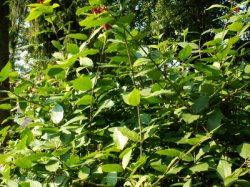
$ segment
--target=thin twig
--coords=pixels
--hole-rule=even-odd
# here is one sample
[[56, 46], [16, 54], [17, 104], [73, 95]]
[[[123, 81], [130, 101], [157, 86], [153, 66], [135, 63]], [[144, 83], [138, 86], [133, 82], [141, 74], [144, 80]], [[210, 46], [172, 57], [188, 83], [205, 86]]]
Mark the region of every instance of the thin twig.
[[[170, 80], [165, 72], [166, 71], [161, 70], [160, 66], [159, 66], [151, 56], [152, 55], [148, 55], [150, 54], [146, 52], [146, 51], [142, 46], [142, 45], [137, 42], [136, 42], [137, 44], [140, 48], [147, 56], [152, 62], [155, 66], [161, 73], [170, 85], [174, 90], [181, 100], [185, 106], [189, 107], [189, 105], [184, 99], [181, 94], [179, 90], [174, 83]], [[133, 38], [132, 34], [124, 27], [124, 30]]]
[[[142, 157], [143, 153], [143, 146], [142, 131], [142, 127], [140, 113], [140, 107], [138, 106], [136, 107], [137, 111], [138, 125], [139, 129], [140, 143], [140, 157]], [[128, 46], [128, 41], [127, 41], [125, 29], [124, 30], [124, 37], [126, 49], [127, 53], [130, 66], [131, 75], [134, 86], [136, 89], [136, 85], [134, 73], [133, 69], [132, 62]]]

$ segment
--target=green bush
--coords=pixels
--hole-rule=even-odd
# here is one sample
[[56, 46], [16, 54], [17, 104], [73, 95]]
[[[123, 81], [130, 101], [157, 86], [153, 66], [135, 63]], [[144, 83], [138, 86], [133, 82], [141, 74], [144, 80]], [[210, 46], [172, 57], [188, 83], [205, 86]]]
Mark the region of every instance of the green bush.
[[[81, 19], [79, 23], [85, 30], [69, 33], [64, 37], [51, 41], [57, 51], [52, 54], [53, 62], [48, 65], [47, 69], [40, 71], [35, 70], [20, 78], [13, 77], [14, 73], [10, 74], [11, 81], [19, 83], [12, 91], [8, 91], [9, 97], [13, 102], [13, 125], [1, 128], [1, 142], [8, 142], [0, 159], [1, 185], [6, 186], [34, 187], [47, 186], [123, 186], [129, 187], [176, 186], [250, 186], [250, 145], [249, 140], [250, 130], [250, 95], [249, 91], [250, 69], [249, 61], [245, 58], [250, 50], [245, 47], [247, 43], [243, 37], [249, 30], [249, 9], [244, 8], [249, 1], [243, 2], [241, 12], [235, 12], [235, 7], [225, 7], [221, 5], [215, 5], [209, 8], [226, 8], [229, 12], [219, 19], [225, 22], [224, 28], [212, 29], [210, 34], [215, 38], [201, 45], [198, 41], [185, 41], [188, 30], [183, 32], [184, 42], [170, 42], [154, 35], [155, 42], [145, 46], [142, 41], [145, 35], [134, 29], [130, 29], [129, 25], [133, 18], [132, 14], [123, 16], [116, 6], [107, 9], [102, 5], [105, 1], [91, 0], [89, 6], [79, 8], [76, 13]], [[40, 19], [54, 26], [58, 4], [50, 4], [49, 0], [42, 4], [31, 4], [31, 10], [27, 20]], [[7, 67], [0, 72], [1, 82], [11, 70]], [[10, 105], [0, 105], [0, 109], [9, 109]]]

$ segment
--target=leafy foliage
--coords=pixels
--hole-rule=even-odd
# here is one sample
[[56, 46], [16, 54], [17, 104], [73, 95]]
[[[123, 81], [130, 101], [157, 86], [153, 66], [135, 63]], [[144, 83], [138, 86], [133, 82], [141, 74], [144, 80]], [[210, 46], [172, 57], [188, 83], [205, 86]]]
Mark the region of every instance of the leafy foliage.
[[[229, 13], [220, 19], [226, 22], [223, 28], [211, 30], [215, 37], [202, 45], [194, 41], [172, 42], [158, 39], [151, 45], [141, 45], [144, 34], [130, 27], [132, 15], [123, 15], [120, 6], [105, 7], [105, 0], [90, 0], [88, 6], [79, 7], [76, 13], [80, 18], [79, 24], [89, 33], [88, 37], [79, 31], [71, 31], [61, 38], [51, 41], [55, 51], [52, 55], [52, 62], [41, 72], [35, 70], [20, 78], [7, 66], [1, 70], [2, 79], [10, 78], [16, 85], [12, 91], [7, 91], [12, 104], [1, 105], [0, 110], [7, 110], [12, 107], [14, 123], [0, 130], [2, 144], [7, 141], [7, 145], [0, 156], [1, 172], [1, 184], [9, 186], [154, 186], [227, 186], [234, 185], [249, 186], [249, 125], [250, 102], [249, 98], [249, 63], [243, 60], [247, 50], [242, 44], [239, 48], [237, 44], [249, 28], [249, 11], [234, 12], [235, 7], [228, 7]], [[31, 20], [41, 17], [53, 27], [55, 19], [47, 20], [49, 14], [55, 16], [58, 5], [47, 0], [42, 3], [31, 4], [32, 9], [27, 19]], [[121, 6], [126, 5], [126, 1], [121, 1]], [[183, 35], [189, 34], [187, 29]], [[242, 6], [249, 2], [245, 1]]]

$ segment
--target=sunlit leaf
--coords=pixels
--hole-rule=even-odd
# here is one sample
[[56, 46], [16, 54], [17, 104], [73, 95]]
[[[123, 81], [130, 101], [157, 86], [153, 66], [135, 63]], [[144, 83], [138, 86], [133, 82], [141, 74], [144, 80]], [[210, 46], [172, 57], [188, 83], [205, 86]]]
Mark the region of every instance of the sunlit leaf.
[[219, 162], [219, 163], [217, 167], [217, 172], [220, 178], [224, 179], [229, 176], [230, 176], [232, 172], [231, 169], [232, 164], [227, 161], [223, 156]]
[[1, 82], [7, 79], [8, 78], [11, 71], [11, 62], [9, 62], [1, 69], [0, 74], [0, 82]]
[[52, 172], [53, 172], [57, 171], [60, 165], [59, 161], [57, 160], [50, 160], [45, 166], [46, 170]]
[[128, 94], [122, 96], [125, 103], [132, 106], [138, 106], [140, 103], [140, 91], [138, 89], [134, 88], [133, 91]]
[[17, 158], [15, 161], [15, 165], [21, 168], [27, 169], [32, 167], [32, 163], [28, 158], [24, 157], [22, 158]]
[[128, 141], [128, 138], [121, 133], [118, 129], [119, 128], [115, 128], [114, 130], [113, 139], [118, 149], [124, 150], [123, 149], [126, 145]]
[[79, 90], [86, 91], [91, 89], [92, 87], [92, 82], [90, 78], [88, 77], [80, 77], [76, 79], [73, 81], [73, 87], [75, 90]]
[[88, 177], [90, 173], [90, 168], [89, 168], [85, 166], [83, 166], [78, 173], [78, 177], [83, 180], [86, 180]]
[[236, 21], [238, 22], [233, 22], [232, 24], [228, 25], [228, 29], [232, 31], [240, 31], [243, 26], [243, 23], [240, 21]]
[[240, 144], [237, 148], [237, 151], [242, 158], [246, 159], [250, 158], [250, 143], [242, 143], [244, 144]]
[[181, 116], [184, 121], [189, 124], [190, 124], [197, 120], [197, 118], [198, 120], [200, 116], [198, 115], [196, 115], [188, 113], [183, 113], [185, 114], [181, 114], [183, 115]]
[[122, 172], [123, 170], [122, 166], [118, 164], [104, 164], [106, 165], [102, 165], [100, 166], [103, 171], [106, 172]]
[[62, 106], [58, 104], [57, 104], [52, 108], [51, 113], [51, 120], [56, 124], [60, 123], [62, 120], [64, 116], [64, 110]]

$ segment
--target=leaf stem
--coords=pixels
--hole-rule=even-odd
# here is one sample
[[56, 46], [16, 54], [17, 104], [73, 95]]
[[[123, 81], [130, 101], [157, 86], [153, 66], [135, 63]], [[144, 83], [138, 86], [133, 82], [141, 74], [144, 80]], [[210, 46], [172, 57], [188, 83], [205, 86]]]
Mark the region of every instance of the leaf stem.
[[[140, 107], [138, 106], [136, 106], [137, 114], [138, 123], [139, 131], [140, 141], [139, 139], [140, 148], [139, 146], [140, 152], [140, 158], [142, 157], [143, 153], [143, 146], [142, 131], [142, 127], [140, 113]], [[136, 85], [134, 73], [132, 63], [131, 57], [129, 52], [128, 43], [126, 36], [126, 31], [124, 27], [124, 37], [126, 49], [127, 53], [130, 66], [131, 76], [134, 86], [136, 89]]]

